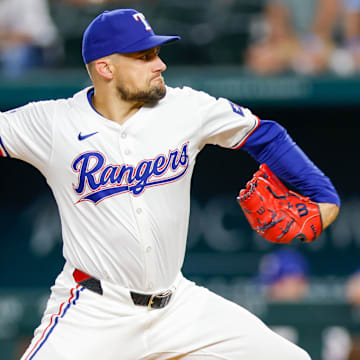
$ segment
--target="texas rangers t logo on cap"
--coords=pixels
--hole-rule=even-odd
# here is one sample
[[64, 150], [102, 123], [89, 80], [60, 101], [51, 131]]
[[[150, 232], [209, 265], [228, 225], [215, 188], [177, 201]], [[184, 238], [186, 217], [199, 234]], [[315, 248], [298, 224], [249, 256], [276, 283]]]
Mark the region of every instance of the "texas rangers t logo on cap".
[[145, 16], [141, 13], [137, 13], [133, 15], [134, 19], [139, 22], [140, 21], [144, 24], [145, 28], [147, 31], [151, 31], [152, 29], [150, 25], [146, 20]]

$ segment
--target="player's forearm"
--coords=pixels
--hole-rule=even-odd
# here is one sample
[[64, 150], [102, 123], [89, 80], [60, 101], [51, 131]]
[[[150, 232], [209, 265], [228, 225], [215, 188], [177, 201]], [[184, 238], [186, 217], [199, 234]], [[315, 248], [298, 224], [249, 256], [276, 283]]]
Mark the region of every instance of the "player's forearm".
[[322, 224], [323, 228], [324, 229], [330, 225], [336, 218], [339, 212], [339, 208], [336, 204], [328, 203], [318, 203], [322, 220]]
[[287, 133], [283, 127], [272, 121], [261, 120], [260, 125], [256, 131], [249, 137], [243, 147], [244, 150], [248, 152], [260, 163], [266, 163], [269, 167], [279, 178], [293, 186], [303, 195], [318, 203], [330, 203], [340, 206], [340, 198], [335, 188], [330, 180], [308, 157]]

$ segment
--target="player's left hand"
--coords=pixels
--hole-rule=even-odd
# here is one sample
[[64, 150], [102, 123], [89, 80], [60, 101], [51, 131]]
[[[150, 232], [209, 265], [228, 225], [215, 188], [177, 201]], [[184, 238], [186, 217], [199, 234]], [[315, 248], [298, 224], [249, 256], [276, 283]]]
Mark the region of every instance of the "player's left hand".
[[282, 182], [271, 171], [266, 164], [262, 164], [251, 180], [247, 183], [246, 188], [241, 190], [237, 199], [244, 213], [252, 228], [260, 235], [271, 242], [280, 243], [289, 243], [294, 239], [299, 239], [305, 242], [310, 242], [316, 239], [322, 233], [322, 223], [321, 216], [318, 204], [303, 196], [295, 192], [288, 190]]

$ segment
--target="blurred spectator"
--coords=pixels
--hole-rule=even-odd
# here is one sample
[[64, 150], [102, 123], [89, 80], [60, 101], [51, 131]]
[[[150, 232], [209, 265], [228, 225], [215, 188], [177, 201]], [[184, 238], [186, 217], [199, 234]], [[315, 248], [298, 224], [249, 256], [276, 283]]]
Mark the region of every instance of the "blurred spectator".
[[[350, 275], [346, 283], [346, 298], [348, 302], [352, 305], [358, 310], [360, 309], [360, 268]], [[360, 336], [358, 332], [359, 331], [355, 331], [352, 337], [352, 344], [350, 354], [348, 360], [355, 360], [360, 359]]]
[[346, 297], [349, 303], [356, 306], [360, 307], [360, 269], [359, 269], [351, 275], [347, 281], [346, 286]]
[[57, 31], [50, 17], [48, 7], [46, 0], [0, 0], [0, 69], [3, 76], [14, 78], [20, 76], [29, 69], [44, 64], [44, 50], [53, 44], [57, 36]]
[[[309, 269], [307, 261], [299, 252], [291, 248], [286, 248], [264, 255], [259, 264], [258, 276], [258, 280], [266, 299], [270, 302], [285, 302], [290, 303], [298, 302], [304, 299], [308, 291], [308, 279]], [[292, 326], [272, 326], [272, 330], [293, 343], [298, 343], [298, 330]]]
[[328, 69], [335, 46], [334, 35], [334, 29], [339, 13], [340, 6], [342, 0], [317, 0], [317, 6], [312, 26], [308, 32], [300, 38], [300, 50], [293, 62], [294, 70], [301, 73], [308, 74], [318, 73], [324, 70]]
[[352, 341], [350, 332], [346, 327], [340, 326], [329, 326], [322, 331], [322, 340], [323, 344], [322, 351], [322, 359], [327, 360], [359, 360], [359, 358], [351, 356]]
[[[249, 47], [247, 54], [247, 64], [251, 69], [260, 74], [268, 74], [280, 72], [289, 68], [295, 55], [299, 50], [299, 42], [298, 35], [301, 31], [299, 27], [303, 28], [303, 25], [297, 27], [295, 20], [299, 18], [293, 15], [299, 13], [295, 8], [290, 5], [289, 1], [268, 0], [266, 3], [263, 16], [263, 23], [264, 27], [262, 30], [261, 39]], [[293, 3], [295, 6], [301, 1]]]
[[359, 360], [360, 358], [360, 339], [358, 336], [357, 338], [353, 338], [352, 343], [352, 348], [350, 351], [350, 352], [349, 356], [347, 360]]
[[360, 0], [344, 0], [345, 22], [345, 30], [346, 46], [346, 50], [350, 53], [354, 68], [360, 69]]
[[258, 279], [267, 299], [273, 301], [277, 301], [292, 302], [301, 300], [307, 295], [308, 287], [308, 283], [309, 267], [306, 258], [299, 252], [290, 248], [288, 249], [282, 249], [266, 255], [260, 260]]
[[[342, 74], [351, 73], [356, 69], [356, 62], [360, 66], [360, 27], [359, 22], [360, 0], [318, 0], [314, 3], [302, 0], [267, 0], [264, 16], [267, 29], [267, 34], [262, 40], [249, 47], [247, 54], [247, 63], [249, 67], [259, 74], [272, 74], [291, 69], [301, 74], [314, 74], [319, 73], [330, 68]], [[340, 16], [346, 48], [336, 52], [335, 30]]]

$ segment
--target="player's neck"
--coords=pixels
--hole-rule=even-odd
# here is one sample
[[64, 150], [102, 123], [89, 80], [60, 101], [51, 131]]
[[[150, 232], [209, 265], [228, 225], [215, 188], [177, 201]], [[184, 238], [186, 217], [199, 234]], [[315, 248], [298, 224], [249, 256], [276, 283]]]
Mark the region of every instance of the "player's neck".
[[111, 94], [104, 92], [95, 90], [94, 94], [92, 97], [92, 103], [95, 109], [102, 115], [106, 118], [110, 120], [114, 121], [122, 125], [140, 109], [143, 105], [143, 103], [125, 101], [120, 98], [118, 94]]

